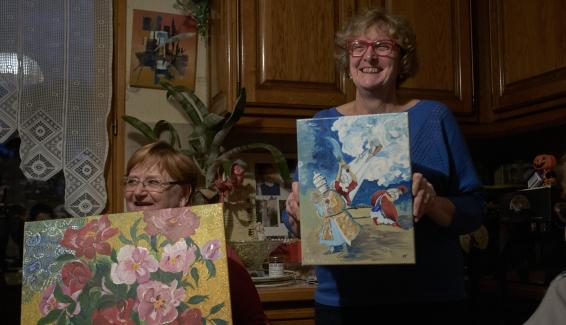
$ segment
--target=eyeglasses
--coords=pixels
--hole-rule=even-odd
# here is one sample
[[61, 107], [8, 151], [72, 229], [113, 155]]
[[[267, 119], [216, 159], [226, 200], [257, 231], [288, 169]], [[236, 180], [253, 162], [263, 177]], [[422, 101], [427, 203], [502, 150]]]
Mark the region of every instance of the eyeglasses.
[[392, 54], [395, 48], [399, 46], [392, 40], [384, 40], [378, 41], [368, 42], [361, 40], [349, 40], [347, 44], [348, 49], [352, 57], [359, 57], [363, 56], [366, 52], [369, 46], [371, 45], [374, 54], [378, 56], [388, 56]]
[[147, 191], [152, 192], [156, 192], [160, 193], [165, 191], [172, 185], [183, 184], [183, 182], [177, 181], [172, 181], [168, 182], [157, 179], [151, 179], [153, 178], [143, 180], [143, 181], [135, 177], [123, 176], [123, 184], [125, 187], [125, 191], [131, 192], [135, 190], [140, 183]]

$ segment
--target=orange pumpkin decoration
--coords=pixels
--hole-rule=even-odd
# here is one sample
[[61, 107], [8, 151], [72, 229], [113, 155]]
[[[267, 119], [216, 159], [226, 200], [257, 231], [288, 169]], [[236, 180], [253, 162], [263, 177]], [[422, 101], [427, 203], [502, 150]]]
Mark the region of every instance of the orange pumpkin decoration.
[[555, 156], [548, 154], [537, 155], [534, 159], [533, 164], [534, 169], [542, 176], [545, 185], [553, 184], [556, 183], [556, 177], [552, 171], [555, 166], [556, 168], [557, 162]]
[[549, 171], [553, 169], [556, 166], [557, 162], [555, 156], [548, 154], [540, 154], [542, 155], [537, 155], [534, 159], [533, 163], [533, 167], [537, 170]]

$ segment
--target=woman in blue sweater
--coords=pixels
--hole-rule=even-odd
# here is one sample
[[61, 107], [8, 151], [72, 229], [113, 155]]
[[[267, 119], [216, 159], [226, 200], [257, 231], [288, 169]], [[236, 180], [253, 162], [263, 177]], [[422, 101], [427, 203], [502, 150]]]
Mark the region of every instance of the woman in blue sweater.
[[[336, 36], [338, 62], [357, 88], [355, 100], [340, 106], [320, 111], [315, 118], [398, 112], [408, 112], [411, 151], [413, 208], [415, 228], [416, 265], [361, 266], [316, 266], [318, 284], [315, 295], [317, 324], [393, 323], [402, 324], [415, 319], [422, 324], [464, 324], [468, 322], [463, 257], [458, 244], [458, 236], [473, 231], [481, 225], [484, 213], [484, 202], [480, 192], [482, 186], [473, 167], [464, 139], [450, 110], [443, 103], [416, 99], [401, 101], [397, 96], [398, 86], [416, 71], [415, 36], [410, 26], [403, 18], [391, 15], [375, 8], [353, 18]], [[299, 229], [298, 182], [293, 182], [293, 191], [287, 199], [288, 225], [297, 235]]]

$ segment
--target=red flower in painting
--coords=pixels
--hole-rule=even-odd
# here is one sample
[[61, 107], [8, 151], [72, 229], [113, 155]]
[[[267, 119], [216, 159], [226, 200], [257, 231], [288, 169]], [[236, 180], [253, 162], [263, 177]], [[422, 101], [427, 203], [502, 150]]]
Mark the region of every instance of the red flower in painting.
[[109, 256], [111, 255], [111, 246], [106, 241], [120, 232], [117, 228], [110, 228], [111, 225], [107, 215], [104, 215], [97, 220], [92, 220], [83, 227], [77, 230], [77, 229], [68, 228], [64, 233], [64, 237], [60, 244], [65, 247], [75, 251], [77, 257], [84, 256], [89, 259], [95, 258], [96, 253]]
[[176, 320], [171, 323], [171, 325], [201, 325], [202, 323], [202, 314], [201, 310], [196, 308], [192, 308], [192, 309], [185, 310]]
[[166, 238], [174, 243], [180, 239], [194, 235], [196, 230], [199, 226], [200, 220], [198, 216], [188, 209], [183, 209], [171, 208], [171, 209], [148, 211], [144, 211], [144, 220], [146, 224], [146, 232], [151, 235], [163, 234]]
[[61, 272], [62, 277], [62, 281], [65, 287], [69, 288], [70, 295], [82, 290], [83, 288], [90, 279], [92, 275], [91, 271], [85, 263], [78, 261], [74, 261], [64, 265]]
[[126, 325], [133, 325], [136, 323], [131, 319], [130, 315], [133, 309], [135, 303], [134, 299], [130, 298], [129, 299], [120, 301], [115, 305], [102, 309], [95, 311], [92, 318], [92, 324], [97, 325], [123, 324]]

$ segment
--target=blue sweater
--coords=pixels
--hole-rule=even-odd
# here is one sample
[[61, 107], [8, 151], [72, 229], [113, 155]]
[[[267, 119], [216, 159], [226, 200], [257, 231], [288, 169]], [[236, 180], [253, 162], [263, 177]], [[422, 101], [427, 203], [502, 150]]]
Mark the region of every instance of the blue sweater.
[[[443, 104], [433, 101], [421, 100], [415, 106], [408, 110], [412, 171], [422, 173], [434, 186], [437, 194], [451, 200], [455, 207], [453, 223], [448, 227], [439, 226], [425, 216], [415, 225], [416, 265], [396, 265], [362, 266], [353, 265], [337, 266], [316, 266], [318, 281], [315, 299], [318, 303], [333, 306], [360, 306], [378, 303], [393, 303], [415, 301], [457, 300], [466, 298], [464, 275], [464, 259], [458, 243], [458, 236], [472, 231], [480, 226], [484, 215], [484, 202], [480, 192], [482, 187], [471, 161], [464, 139], [450, 110]], [[316, 113], [317, 118], [342, 116], [334, 107]]]

